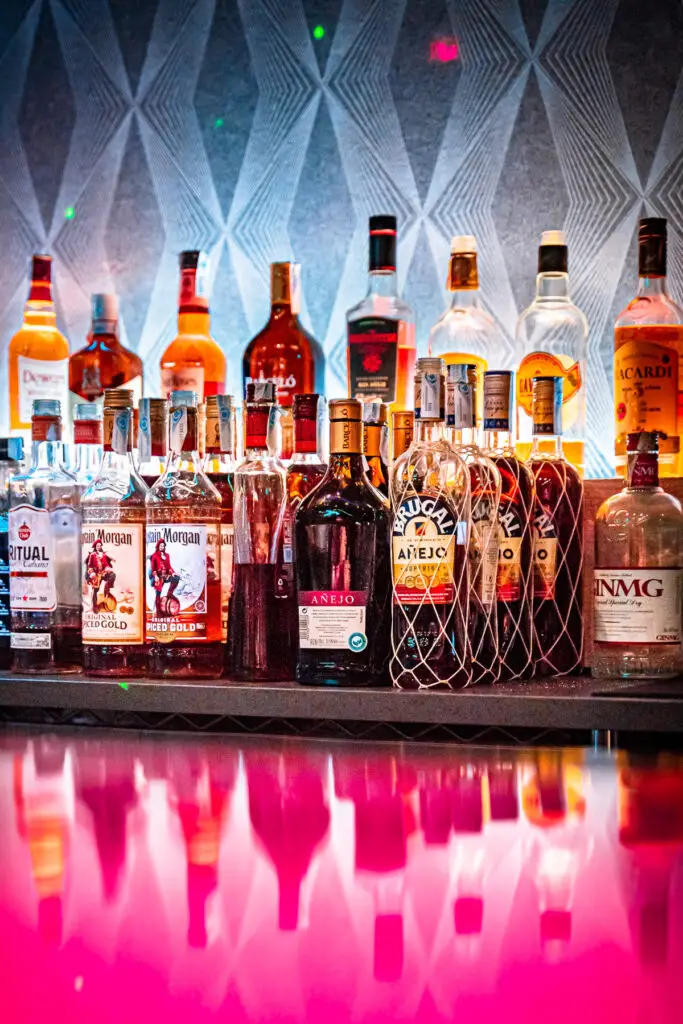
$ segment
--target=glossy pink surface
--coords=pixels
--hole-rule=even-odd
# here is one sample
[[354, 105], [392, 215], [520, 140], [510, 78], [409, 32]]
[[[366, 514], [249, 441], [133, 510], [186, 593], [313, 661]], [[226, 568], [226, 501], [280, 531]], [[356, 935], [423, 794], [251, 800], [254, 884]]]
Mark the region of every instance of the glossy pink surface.
[[640, 760], [574, 751], [506, 751], [460, 747], [409, 747], [272, 740], [102, 737], [93, 732], [50, 737], [37, 733], [0, 734], [0, 1019], [5, 1024], [179, 1022], [304, 1021], [529, 1022], [681, 1022], [683, 1001], [683, 759]]

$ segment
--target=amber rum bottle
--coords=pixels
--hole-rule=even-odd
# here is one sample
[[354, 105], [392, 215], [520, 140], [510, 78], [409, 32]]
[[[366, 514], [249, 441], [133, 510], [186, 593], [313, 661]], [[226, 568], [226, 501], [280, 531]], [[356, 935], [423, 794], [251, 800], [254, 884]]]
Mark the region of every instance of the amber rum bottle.
[[271, 264], [271, 312], [267, 324], [248, 344], [243, 357], [243, 379], [244, 387], [253, 382], [271, 381], [277, 389], [277, 400], [284, 413], [281, 420], [282, 436], [282, 460], [290, 459], [293, 448], [293, 430], [292, 407], [295, 394], [324, 393], [325, 363], [322, 347], [304, 328], [299, 318], [301, 301], [300, 268], [296, 262], [279, 262]]
[[535, 479], [535, 493], [533, 517], [534, 544], [533, 623], [534, 632], [533, 647], [534, 673], [539, 676], [565, 675], [581, 670], [583, 642], [582, 587], [583, 539], [583, 484], [579, 471], [565, 459], [562, 446], [563, 376], [533, 378], [532, 414], [534, 439], [529, 465]]
[[324, 479], [300, 504], [295, 521], [296, 568], [299, 620], [299, 646], [296, 680], [305, 684], [343, 686], [371, 686], [387, 682], [390, 624], [389, 505], [370, 483], [363, 465], [361, 403], [351, 399], [330, 401], [330, 461]]
[[150, 651], [150, 669], [153, 676], [209, 678], [219, 678], [223, 669], [221, 610], [220, 550], [221, 498], [203, 471], [198, 453], [197, 400], [194, 391], [173, 391], [170, 401], [169, 456], [164, 473], [149, 491], [146, 500], [147, 521], [146, 542], [147, 572], [146, 605], [146, 633]]
[[412, 388], [416, 355], [415, 332], [415, 317], [412, 309], [399, 297], [397, 279], [397, 218], [390, 215], [371, 216], [369, 223], [369, 268], [368, 291], [364, 299], [347, 312], [347, 362], [349, 394], [362, 401], [371, 398], [390, 404], [392, 411], [412, 408]]
[[167, 458], [168, 444], [168, 403], [166, 399], [152, 398], [142, 398], [139, 405], [138, 432], [138, 472], [148, 487], [152, 487], [164, 471]]
[[223, 640], [227, 642], [229, 608], [232, 589], [234, 536], [233, 515], [234, 477], [236, 467], [234, 434], [235, 412], [232, 396], [226, 395], [208, 396], [206, 404], [204, 472], [221, 496], [221, 519], [220, 536], [221, 558], [221, 597]]
[[31, 440], [32, 404], [35, 399], [58, 400], [64, 413], [67, 409], [69, 343], [57, 328], [51, 281], [52, 258], [46, 255], [35, 255], [32, 260], [31, 287], [25, 307], [22, 326], [9, 342], [9, 374], [10, 428], [13, 435], [23, 436], [26, 444]]
[[123, 388], [133, 393], [134, 407], [137, 407], [143, 391], [143, 364], [139, 356], [123, 347], [118, 337], [118, 297], [114, 294], [94, 294], [92, 298], [92, 324], [87, 346], [72, 354], [69, 360], [69, 386], [72, 417], [76, 403], [89, 402], [98, 402], [101, 407], [105, 389]]
[[667, 284], [667, 250], [666, 219], [645, 217], [639, 224], [639, 284], [637, 294], [617, 318], [615, 325], [614, 356], [615, 421], [617, 473], [623, 476], [626, 471], [626, 443], [628, 434], [641, 431], [656, 432], [659, 443], [659, 468], [661, 476], [683, 476], [683, 462], [680, 437], [683, 427], [683, 311], [669, 296]]
[[366, 401], [363, 406], [363, 454], [365, 459], [366, 469], [370, 481], [384, 497], [388, 499], [389, 487], [389, 433], [387, 420], [388, 407], [385, 403], [377, 401]]
[[162, 396], [168, 398], [173, 390], [190, 390], [195, 392], [200, 404], [209, 395], [222, 394], [225, 386], [226, 366], [225, 356], [217, 342], [211, 337], [209, 304], [206, 292], [206, 257], [201, 251], [185, 251], [180, 254], [180, 287], [178, 309], [178, 334], [166, 349], [161, 359], [161, 386]]
[[82, 628], [84, 669], [92, 675], [124, 677], [145, 675], [147, 667], [147, 654], [145, 646], [145, 502], [148, 490], [135, 469], [132, 452], [134, 392], [123, 389], [107, 389], [104, 396], [105, 440], [104, 453], [99, 474], [82, 496], [83, 525], [81, 533], [83, 577], [82, 589], [83, 601]]

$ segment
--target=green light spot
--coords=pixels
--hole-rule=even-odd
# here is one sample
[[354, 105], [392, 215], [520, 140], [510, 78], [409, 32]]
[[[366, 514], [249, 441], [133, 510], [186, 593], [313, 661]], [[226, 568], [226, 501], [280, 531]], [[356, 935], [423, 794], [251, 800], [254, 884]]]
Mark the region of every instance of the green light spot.
[[119, 682], [120, 687], [125, 690], [127, 691], [128, 689], [129, 688], [127, 683], [122, 683], [124, 682], [120, 683]]
[[323, 39], [325, 35], [325, 28], [321, 25], [316, 25], [313, 30], [313, 35], [314, 39], [319, 40]]
[[215, 119], [214, 126], [216, 129], [222, 128], [224, 125], [224, 119], [221, 117], [219, 117]]
[[68, 220], [72, 220], [75, 216], [75, 210], [73, 206], [68, 206], [64, 212], [64, 217]]

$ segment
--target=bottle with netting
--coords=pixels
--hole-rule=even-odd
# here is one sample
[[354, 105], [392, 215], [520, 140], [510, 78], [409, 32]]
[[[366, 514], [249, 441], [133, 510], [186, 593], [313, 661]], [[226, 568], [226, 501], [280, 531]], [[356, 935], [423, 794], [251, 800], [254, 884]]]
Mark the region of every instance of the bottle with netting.
[[444, 436], [446, 378], [444, 362], [436, 357], [418, 360], [415, 379], [415, 438], [409, 449], [396, 460], [391, 471], [393, 601], [391, 674], [394, 685], [401, 689], [463, 688], [472, 680], [471, 646], [468, 632], [470, 589], [468, 542], [470, 515], [470, 475], [466, 463]]

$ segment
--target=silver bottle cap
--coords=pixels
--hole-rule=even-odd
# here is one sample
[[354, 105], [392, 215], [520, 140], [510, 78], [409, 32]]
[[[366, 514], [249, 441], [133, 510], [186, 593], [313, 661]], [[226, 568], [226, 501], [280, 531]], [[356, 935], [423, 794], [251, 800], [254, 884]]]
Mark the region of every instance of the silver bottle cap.
[[171, 391], [170, 402], [170, 406], [175, 409], [180, 408], [197, 408], [198, 400], [196, 392], [188, 390]]
[[59, 400], [43, 399], [34, 399], [32, 407], [32, 416], [45, 417], [61, 417], [61, 404]]
[[80, 403], [75, 405], [74, 414], [74, 421], [95, 421], [102, 418], [102, 409], [95, 403]]

